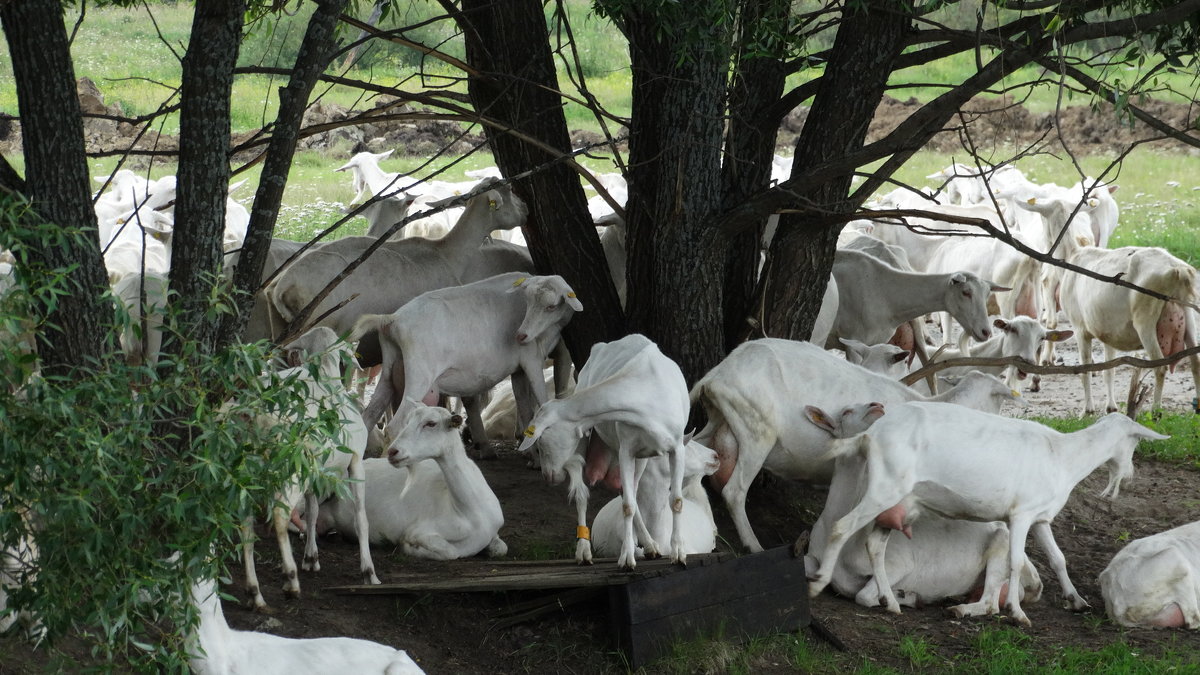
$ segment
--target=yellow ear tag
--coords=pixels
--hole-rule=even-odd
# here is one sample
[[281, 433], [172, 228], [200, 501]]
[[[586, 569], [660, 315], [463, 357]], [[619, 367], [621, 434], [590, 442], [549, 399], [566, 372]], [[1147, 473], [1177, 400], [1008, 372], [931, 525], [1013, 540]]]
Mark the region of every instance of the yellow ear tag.
[[1060, 340], [1060, 339], [1059, 335], [1055, 334], [1051, 334], [1046, 336], [1046, 340], [1050, 342], [1056, 342]]
[[525, 437], [531, 438], [536, 434], [536, 430], [534, 425], [530, 425], [525, 429], [523, 433]]
[[123, 218], [119, 218], [116, 220], [116, 224], [123, 224], [127, 221]]
[[1013, 388], [1010, 392], [1013, 398], [1020, 398], [1022, 394], [1018, 391], [1014, 389]]
[[586, 526], [577, 526], [577, 539], [590, 540], [590, 529]]
[[1027, 202], [1028, 204], [1032, 205], [1036, 204], [1036, 197], [1032, 197], [1034, 198], [1030, 198]]
[[515, 287], [518, 287], [522, 285], [527, 278], [526, 277], [522, 277], [511, 284]]
[[571, 291], [573, 292], [568, 292], [566, 297], [571, 298], [575, 298], [577, 297], [575, 292]]
[[491, 210], [496, 210], [498, 209], [498, 205], [497, 201], [493, 199], [489, 199], [489, 206]]

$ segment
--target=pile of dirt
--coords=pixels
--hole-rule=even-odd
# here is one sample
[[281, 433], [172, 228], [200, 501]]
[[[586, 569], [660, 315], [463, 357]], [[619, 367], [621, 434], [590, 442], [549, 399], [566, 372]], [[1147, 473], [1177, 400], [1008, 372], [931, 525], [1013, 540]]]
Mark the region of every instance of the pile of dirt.
[[[985, 151], [997, 146], [1028, 147], [1038, 145], [1050, 151], [1065, 149], [1074, 154], [1120, 153], [1136, 142], [1161, 136], [1159, 132], [1104, 103], [1068, 106], [1057, 112], [1035, 113], [1008, 98], [978, 97], [924, 147], [949, 154], [963, 154], [965, 144]], [[341, 159], [361, 151], [381, 152], [394, 149], [399, 155], [431, 157], [440, 152], [455, 156], [485, 144], [482, 134], [464, 132], [460, 124], [428, 118], [433, 113], [417, 109], [389, 97], [378, 97], [370, 110], [356, 110], [334, 103], [318, 101], [307, 110], [302, 124], [310, 131], [300, 141], [301, 148], [321, 151]], [[89, 116], [85, 120], [85, 135], [88, 152], [112, 152], [127, 148], [176, 152], [177, 137], [158, 134], [151, 126]], [[868, 143], [884, 137], [922, 105], [914, 97], [904, 101], [885, 96], [868, 132]], [[1200, 138], [1195, 128], [1199, 111], [1192, 105], [1147, 99], [1137, 105], [1175, 129], [1189, 129], [1193, 137]], [[85, 113], [124, 118], [120, 104], [106, 105], [99, 89], [87, 78], [79, 79], [78, 90]], [[798, 107], [784, 118], [776, 144], [780, 152], [790, 153], [807, 117], [808, 107]], [[20, 153], [20, 124], [15, 120], [0, 117], [0, 153]], [[1156, 150], [1198, 152], [1196, 148], [1174, 139], [1155, 141]], [[575, 130], [571, 138], [576, 147], [601, 140], [594, 132]], [[257, 130], [234, 136], [234, 146], [260, 134]], [[363, 121], [353, 126], [337, 126], [354, 117]]]
[[[926, 149], [951, 154], [962, 154], [968, 145], [986, 151], [998, 146], [1032, 147], [1036, 145], [1050, 151], [1066, 150], [1074, 154], [1118, 154], [1137, 142], [1163, 136], [1143, 122], [1118, 112], [1111, 103], [1067, 106], [1056, 112], [1034, 113], [1009, 98], [979, 97], [970, 102], [946, 127], [925, 145]], [[923, 105], [916, 98], [901, 100], [885, 96], [868, 131], [867, 143], [873, 142], [885, 137]], [[1140, 108], [1175, 129], [1188, 129], [1192, 137], [1200, 140], [1200, 135], [1195, 128], [1200, 109], [1193, 105], [1154, 100], [1137, 103]], [[781, 126], [777, 147], [790, 149], [802, 130], [809, 108], [799, 107], [788, 115]], [[1175, 139], [1155, 141], [1156, 150], [1200, 153], [1196, 148]]]

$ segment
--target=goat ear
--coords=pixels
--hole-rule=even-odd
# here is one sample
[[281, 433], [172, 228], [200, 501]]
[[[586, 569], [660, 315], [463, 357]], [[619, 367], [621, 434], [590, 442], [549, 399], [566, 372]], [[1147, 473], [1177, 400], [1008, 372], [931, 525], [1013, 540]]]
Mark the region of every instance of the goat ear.
[[288, 349], [285, 353], [285, 360], [289, 367], [298, 367], [302, 365], [303, 361], [303, 351], [299, 349]]
[[1070, 338], [1074, 334], [1072, 330], [1055, 330], [1047, 332], [1044, 339], [1049, 342], [1058, 342]]
[[950, 280], [952, 284], [961, 284], [966, 282], [967, 278], [965, 274], [961, 272], [956, 272], [951, 275]]
[[1119, 187], [1119, 185], [1115, 184], [1111, 184], [1106, 186], [1105, 186], [1109, 192], [1111, 195], [1111, 193], [1115, 193]]
[[831, 419], [827, 416], [825, 412], [816, 406], [806, 405], [804, 409], [804, 413], [807, 419], [819, 428], [823, 429], [832, 434], [835, 433], [835, 428]]
[[462, 425], [463, 421], [463, 416], [456, 414], [450, 415], [449, 422], [450, 428], [458, 428]]
[[534, 424], [530, 424], [523, 432], [524, 438], [518, 448], [518, 452], [525, 452], [534, 445], [542, 433]]
[[847, 352], [853, 352], [857, 353], [858, 351], [867, 347], [867, 345], [857, 340], [838, 337], [841, 344], [845, 347]]
[[907, 350], [903, 350], [892, 356], [892, 363], [894, 364], [899, 363], [908, 359], [915, 352], [911, 352]]
[[1002, 318], [998, 318], [993, 321], [993, 326], [998, 329], [1005, 331], [1009, 331], [1011, 325]]
[[997, 284], [993, 282], [989, 282], [991, 292], [1003, 292], [1013, 290], [1009, 287], [1005, 287]]
[[526, 277], [520, 277], [512, 283], [512, 287], [505, 292], [510, 293], [517, 292], [524, 285], [528, 278]]
[[566, 292], [565, 301], [574, 311], [579, 312], [583, 311], [583, 307], [581, 303], [577, 298], [576, 294], [572, 291], [571, 291], [567, 293]]

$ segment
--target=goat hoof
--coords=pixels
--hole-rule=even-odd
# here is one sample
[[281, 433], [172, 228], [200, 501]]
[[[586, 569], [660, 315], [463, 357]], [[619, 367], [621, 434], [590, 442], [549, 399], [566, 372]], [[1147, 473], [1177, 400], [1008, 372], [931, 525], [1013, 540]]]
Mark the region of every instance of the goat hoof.
[[285, 587], [282, 590], [285, 597], [291, 599], [298, 599], [300, 596], [300, 591], [298, 588], [292, 589]]

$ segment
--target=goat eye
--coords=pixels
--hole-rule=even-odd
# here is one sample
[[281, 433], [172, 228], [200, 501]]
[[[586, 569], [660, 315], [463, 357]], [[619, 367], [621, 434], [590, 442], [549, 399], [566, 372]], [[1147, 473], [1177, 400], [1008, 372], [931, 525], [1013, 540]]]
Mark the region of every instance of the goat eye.
[[970, 298], [972, 297], [972, 293], [969, 291], [964, 291], [963, 293], [964, 297]]
[[436, 421], [430, 420], [425, 422], [423, 426], [426, 428], [432, 428], [436, 426], [437, 425]]
[[557, 304], [554, 304], [546, 306], [546, 311], [551, 312], [549, 311], [553, 311], [557, 309], [559, 305]]

